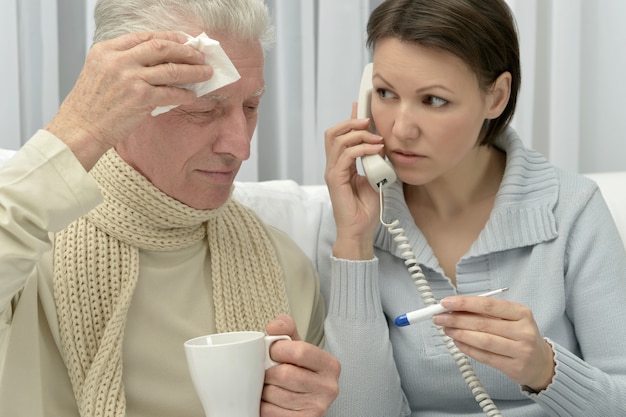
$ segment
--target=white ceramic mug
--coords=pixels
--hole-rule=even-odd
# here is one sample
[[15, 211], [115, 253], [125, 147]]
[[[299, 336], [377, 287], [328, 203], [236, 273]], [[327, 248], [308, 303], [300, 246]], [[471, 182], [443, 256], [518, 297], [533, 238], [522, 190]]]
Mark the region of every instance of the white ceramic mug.
[[259, 417], [261, 397], [264, 381], [265, 370], [278, 363], [270, 359], [269, 348], [274, 341], [283, 339], [290, 340], [288, 335], [266, 336], [263, 332], [250, 331], [220, 333], [189, 339], [184, 344], [187, 361], [192, 380], [207, 417]]

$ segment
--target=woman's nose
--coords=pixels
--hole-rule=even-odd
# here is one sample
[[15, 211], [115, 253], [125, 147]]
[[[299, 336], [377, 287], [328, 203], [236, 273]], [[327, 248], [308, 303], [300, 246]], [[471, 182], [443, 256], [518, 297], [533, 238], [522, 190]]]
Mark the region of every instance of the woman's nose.
[[394, 115], [394, 120], [392, 128], [393, 136], [399, 139], [408, 139], [415, 138], [419, 135], [418, 120], [419, 116], [417, 110], [407, 106], [399, 106]]

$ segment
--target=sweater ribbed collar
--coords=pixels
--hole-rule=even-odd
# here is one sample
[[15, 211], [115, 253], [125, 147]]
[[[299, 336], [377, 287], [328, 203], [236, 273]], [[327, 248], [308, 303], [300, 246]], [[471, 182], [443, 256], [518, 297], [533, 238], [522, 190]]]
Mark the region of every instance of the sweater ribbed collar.
[[[508, 128], [496, 141], [495, 146], [506, 153], [506, 166], [502, 182], [497, 193], [494, 207], [484, 228], [464, 258], [477, 257], [489, 253], [529, 246], [556, 238], [558, 234], [553, 211], [558, 199], [559, 185], [556, 169], [539, 153], [525, 147], [517, 134], [512, 128]], [[402, 183], [398, 181], [385, 191], [385, 217], [387, 222], [397, 218], [413, 246], [413, 250], [420, 263], [434, 270], [439, 268], [438, 261], [421, 231], [417, 228], [405, 202]], [[379, 224], [375, 238], [375, 246], [388, 251], [401, 258], [401, 254], [387, 229]]]

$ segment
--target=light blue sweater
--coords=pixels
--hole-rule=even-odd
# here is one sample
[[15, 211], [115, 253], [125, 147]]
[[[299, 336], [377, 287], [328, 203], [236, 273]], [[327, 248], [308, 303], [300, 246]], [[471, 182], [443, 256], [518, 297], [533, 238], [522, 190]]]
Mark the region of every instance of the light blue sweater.
[[[478, 238], [457, 266], [457, 289], [445, 276], [426, 240], [414, 223], [404, 201], [401, 184], [397, 183], [385, 194], [385, 216], [387, 221], [399, 219], [437, 299], [454, 294], [472, 295], [507, 286], [510, 291], [497, 296], [530, 306], [543, 336], [552, 344], [555, 353], [556, 375], [548, 388], [538, 394], [528, 393], [497, 370], [472, 361], [475, 371], [489, 394], [505, 417], [559, 416], [563, 417], [626, 416], [626, 254], [608, 209], [595, 183], [579, 175], [564, 172], [552, 166], [539, 153], [526, 149], [513, 130], [508, 130], [497, 145], [507, 153], [506, 171], [491, 216]], [[420, 296], [387, 229], [380, 226], [375, 237], [375, 260], [358, 262], [333, 259], [327, 243], [319, 252], [318, 265], [328, 309], [326, 324], [326, 346], [342, 363], [339, 397], [328, 413], [328, 417], [467, 416], [484, 416], [431, 321], [400, 328], [393, 326], [395, 316], [423, 307]], [[331, 218], [322, 229], [321, 240], [329, 243], [335, 234]]]

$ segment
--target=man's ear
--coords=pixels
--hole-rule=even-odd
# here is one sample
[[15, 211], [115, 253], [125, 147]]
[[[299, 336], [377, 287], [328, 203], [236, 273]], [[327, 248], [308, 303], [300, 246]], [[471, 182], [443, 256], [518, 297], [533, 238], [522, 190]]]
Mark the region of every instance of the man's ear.
[[490, 102], [486, 119], [494, 119], [500, 116], [506, 107], [510, 97], [512, 75], [507, 71], [501, 74], [494, 82], [488, 94], [488, 98]]

